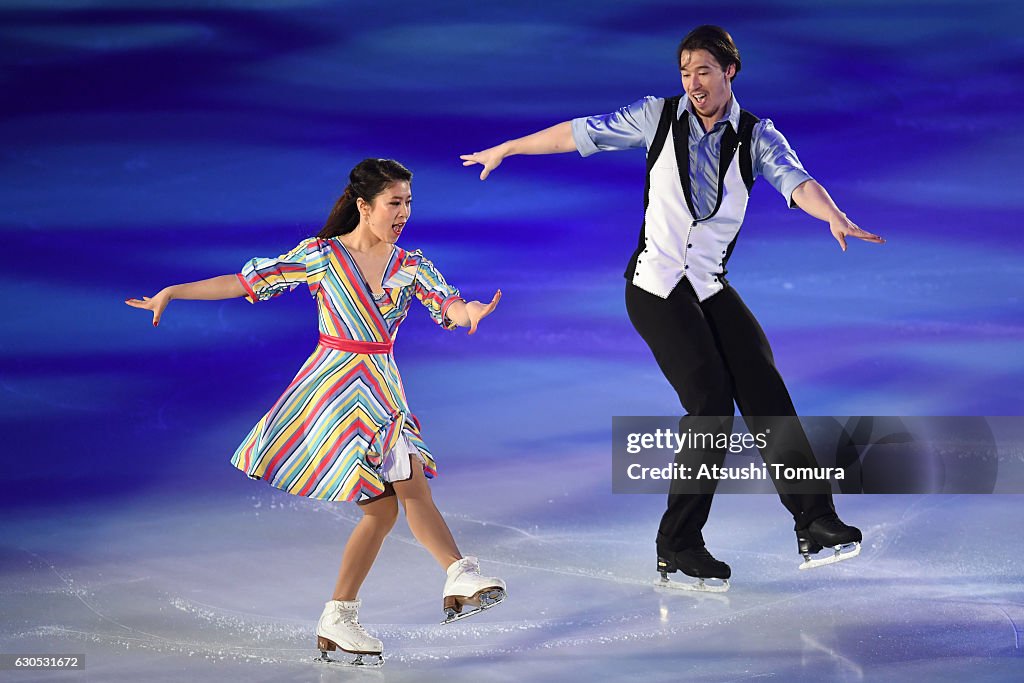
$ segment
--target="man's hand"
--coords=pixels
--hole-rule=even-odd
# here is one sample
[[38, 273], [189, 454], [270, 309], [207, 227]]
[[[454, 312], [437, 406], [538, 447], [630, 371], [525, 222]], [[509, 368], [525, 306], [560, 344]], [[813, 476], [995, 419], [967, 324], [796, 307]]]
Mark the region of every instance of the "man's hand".
[[507, 143], [502, 144], [476, 153], [461, 155], [460, 157], [463, 161], [463, 166], [470, 166], [476, 164], [482, 165], [483, 169], [480, 175], [480, 180], [485, 180], [491, 172], [498, 167], [506, 156], [508, 156]]
[[878, 244], [884, 244], [885, 240], [881, 237], [863, 230], [858, 226], [847, 218], [844, 214], [838, 214], [829, 221], [830, 231], [845, 252], [847, 248], [846, 241], [847, 236]]

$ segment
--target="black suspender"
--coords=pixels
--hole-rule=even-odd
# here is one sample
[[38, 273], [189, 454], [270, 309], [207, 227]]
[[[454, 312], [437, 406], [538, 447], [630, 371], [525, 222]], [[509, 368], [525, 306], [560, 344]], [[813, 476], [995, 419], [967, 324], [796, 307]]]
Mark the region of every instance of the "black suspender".
[[740, 147], [740, 169], [743, 180], [749, 194], [754, 182], [752, 156], [751, 158], [752, 148], [751, 142], [753, 128], [759, 122], [759, 118], [744, 110], [741, 109], [738, 138], [743, 143]]

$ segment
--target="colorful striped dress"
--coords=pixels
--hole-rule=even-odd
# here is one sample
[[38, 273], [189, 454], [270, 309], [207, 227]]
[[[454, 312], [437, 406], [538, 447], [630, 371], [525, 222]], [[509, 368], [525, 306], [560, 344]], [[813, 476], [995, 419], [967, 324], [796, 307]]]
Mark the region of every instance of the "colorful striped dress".
[[414, 296], [438, 324], [449, 330], [457, 326], [444, 315], [449, 305], [462, 297], [419, 251], [408, 252], [395, 245], [383, 275], [384, 297], [376, 303], [354, 260], [339, 239], [310, 238], [279, 258], [256, 258], [246, 263], [238, 277], [246, 289], [249, 302], [269, 299], [305, 283], [318, 304], [320, 342], [279, 399], [251, 431], [232, 457], [232, 464], [249, 475], [292, 494], [333, 501], [367, 500], [383, 493], [382, 460], [403, 436], [420, 452], [428, 478], [436, 474], [436, 463], [420, 435], [420, 424], [408, 406], [402, 383], [390, 346]]

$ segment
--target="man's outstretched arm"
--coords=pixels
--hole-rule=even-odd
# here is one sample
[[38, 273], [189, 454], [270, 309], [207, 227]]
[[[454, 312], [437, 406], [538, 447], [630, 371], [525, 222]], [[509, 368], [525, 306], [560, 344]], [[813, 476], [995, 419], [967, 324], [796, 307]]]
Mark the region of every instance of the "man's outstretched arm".
[[578, 151], [572, 134], [571, 121], [566, 121], [529, 135], [509, 141], [476, 153], [461, 155], [464, 167], [479, 164], [483, 166], [480, 176], [481, 181], [486, 179], [492, 170], [498, 167], [506, 157], [519, 154], [532, 155], [561, 153]]
[[830, 230], [844, 252], [846, 248], [846, 236], [852, 237], [874, 243], [881, 244], [885, 242], [883, 238], [863, 230], [847, 218], [846, 214], [840, 210], [823, 186], [811, 178], [799, 185], [792, 193], [792, 199], [797, 206], [809, 215], [829, 223]]

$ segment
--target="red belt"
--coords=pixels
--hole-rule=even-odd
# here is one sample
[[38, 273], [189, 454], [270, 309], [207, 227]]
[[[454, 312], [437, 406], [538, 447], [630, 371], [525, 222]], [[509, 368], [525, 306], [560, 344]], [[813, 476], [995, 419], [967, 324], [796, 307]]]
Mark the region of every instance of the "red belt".
[[392, 352], [393, 342], [390, 340], [386, 342], [376, 342], [360, 341], [344, 338], [332, 336], [321, 333], [319, 339], [319, 345], [329, 348], [342, 351], [360, 354], [388, 354]]

